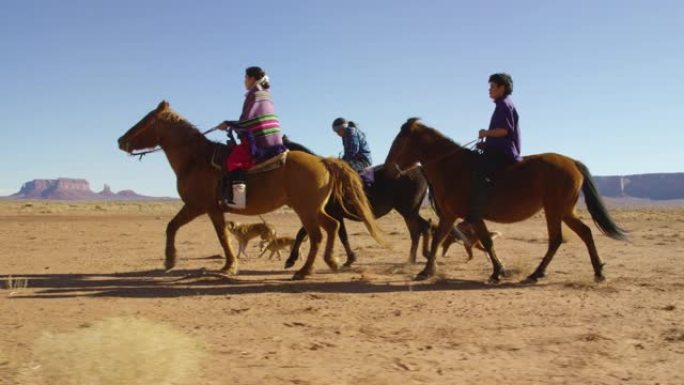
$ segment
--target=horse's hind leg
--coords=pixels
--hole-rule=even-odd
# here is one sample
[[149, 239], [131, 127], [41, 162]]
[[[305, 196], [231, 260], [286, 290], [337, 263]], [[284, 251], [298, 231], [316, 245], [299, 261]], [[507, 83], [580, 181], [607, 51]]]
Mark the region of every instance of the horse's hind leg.
[[294, 274], [293, 279], [300, 280], [305, 278], [312, 273], [316, 255], [322, 240], [322, 234], [316, 214], [312, 214], [308, 217], [300, 217], [303, 225], [309, 237], [309, 246], [310, 244], [309, 252], [307, 259], [303, 267]]
[[339, 221], [338, 235], [347, 255], [347, 259], [343, 266], [346, 267], [350, 267], [358, 259], [355, 253], [352, 249], [349, 242], [348, 235], [345, 224], [343, 218], [334, 218]]
[[176, 261], [175, 237], [179, 228], [188, 223], [204, 212], [199, 209], [193, 208], [185, 204], [172, 220], [168, 223], [166, 231], [165, 269], [168, 271], [175, 267]]
[[425, 258], [429, 258], [429, 253], [428, 244], [430, 240], [430, 226], [428, 222], [421, 217], [416, 212], [403, 216], [405, 222], [410, 233], [411, 243], [409, 254], [409, 263], [416, 263], [417, 255], [417, 251], [421, 235], [423, 236], [423, 254]]
[[231, 249], [226, 230], [225, 219], [222, 211], [210, 211], [208, 214], [214, 227], [220, 243], [224, 251], [226, 261], [224, 265], [220, 270], [221, 272], [231, 274], [237, 274], [238, 265], [237, 260]]
[[334, 256], [334, 244], [340, 224], [337, 220], [322, 210], [319, 214], [319, 220], [327, 235], [324, 253], [324, 260], [333, 272], [339, 270], [339, 262]]
[[603, 281], [605, 278], [603, 274], [603, 263], [598, 254], [592, 235], [591, 229], [572, 213], [569, 215], [563, 218], [563, 222], [579, 236], [583, 241], [587, 247], [591, 260], [594, 271], [596, 281]]
[[295, 241], [290, 251], [290, 254], [288, 258], [285, 263], [285, 268], [289, 268], [293, 266], [299, 257], [300, 246], [307, 234], [306, 228], [302, 227], [298, 232], [296, 236]]
[[558, 215], [552, 214], [545, 210], [546, 222], [547, 220], [548, 242], [548, 248], [546, 253], [536, 270], [524, 281], [531, 283], [537, 282], [538, 279], [544, 277], [546, 269], [560, 246], [562, 242], [562, 232], [561, 221]]

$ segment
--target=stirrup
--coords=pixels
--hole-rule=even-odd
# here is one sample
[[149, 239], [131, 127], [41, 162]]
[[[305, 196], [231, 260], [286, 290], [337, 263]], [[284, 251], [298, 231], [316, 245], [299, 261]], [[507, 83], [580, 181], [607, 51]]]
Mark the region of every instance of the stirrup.
[[246, 185], [243, 183], [236, 183], [232, 185], [232, 200], [225, 201], [228, 208], [241, 210], [246, 208]]

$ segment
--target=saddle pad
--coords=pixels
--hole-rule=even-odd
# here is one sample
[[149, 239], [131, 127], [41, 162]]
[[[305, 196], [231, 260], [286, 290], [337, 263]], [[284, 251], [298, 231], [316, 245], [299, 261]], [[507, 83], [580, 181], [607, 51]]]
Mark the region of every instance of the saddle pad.
[[281, 167], [286, 164], [287, 155], [290, 150], [287, 150], [254, 166], [248, 170], [247, 174], [256, 174], [274, 170]]

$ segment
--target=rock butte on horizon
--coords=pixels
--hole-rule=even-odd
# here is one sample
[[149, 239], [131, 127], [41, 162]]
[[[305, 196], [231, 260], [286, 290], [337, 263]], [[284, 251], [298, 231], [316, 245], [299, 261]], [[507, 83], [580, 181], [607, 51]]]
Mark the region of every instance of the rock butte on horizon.
[[112, 192], [110, 186], [105, 184], [102, 191], [96, 193], [91, 190], [89, 182], [85, 179], [71, 178], [58, 178], [56, 179], [37, 179], [24, 183], [19, 192], [11, 195], [7, 198], [22, 199], [65, 200], [138, 200], [161, 199], [167, 199], [167, 197], [153, 197], [141, 195], [136, 193], [132, 190], [123, 190], [116, 193]]
[[[684, 173], [654, 173], [619, 176], [594, 176], [601, 196], [619, 198], [634, 198], [654, 200], [667, 200], [684, 199]], [[102, 191], [96, 193], [91, 190], [89, 182], [85, 179], [73, 178], [59, 178], [57, 179], [35, 179], [23, 184], [20, 191], [6, 198], [18, 199], [89, 200], [134, 200], [157, 199], [176, 199], [167, 197], [151, 197], [138, 194], [131, 190], [123, 190], [116, 193], [112, 192], [110, 186], [105, 184]]]

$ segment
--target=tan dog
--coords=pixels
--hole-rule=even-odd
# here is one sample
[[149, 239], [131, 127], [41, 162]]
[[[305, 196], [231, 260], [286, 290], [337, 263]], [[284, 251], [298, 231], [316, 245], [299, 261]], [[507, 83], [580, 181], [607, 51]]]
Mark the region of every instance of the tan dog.
[[235, 237], [238, 242], [238, 249], [237, 258], [242, 254], [247, 258], [246, 249], [249, 241], [259, 236], [264, 241], [270, 241], [276, 237], [274, 229], [264, 221], [262, 223], [244, 224], [240, 224], [229, 220], [226, 224], [227, 230]]
[[267, 251], [270, 251], [269, 260], [273, 259], [274, 254], [278, 253], [277, 254], [279, 260], [283, 259], [282, 258], [280, 251], [287, 248], [290, 252], [295, 240], [295, 239], [290, 237], [277, 237], [270, 240], [262, 240], [260, 243], [260, 252], [259, 257], [263, 256]]
[[[473, 255], [472, 251], [473, 247], [485, 251], [483, 246], [479, 239], [470, 226], [464, 224], [461, 222], [452, 228], [447, 235], [442, 243], [442, 257], [446, 256], [449, 246], [455, 242], [462, 243], [468, 256], [467, 262], [473, 259]], [[490, 237], [494, 239], [502, 235], [499, 231], [494, 231], [490, 233]], [[430, 221], [431, 228], [433, 235], [435, 233], [437, 226]]]

